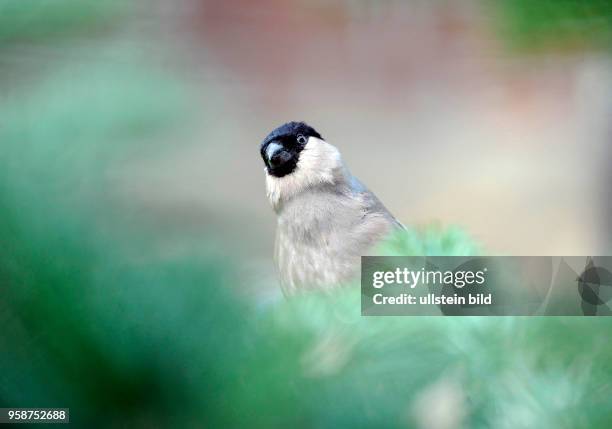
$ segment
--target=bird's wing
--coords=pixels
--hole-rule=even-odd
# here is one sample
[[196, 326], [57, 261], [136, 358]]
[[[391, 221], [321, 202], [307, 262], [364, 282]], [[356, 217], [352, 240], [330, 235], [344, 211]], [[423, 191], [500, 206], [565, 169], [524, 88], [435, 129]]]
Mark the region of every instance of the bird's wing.
[[392, 223], [395, 228], [405, 229], [405, 226], [398, 221], [376, 196], [373, 192], [372, 192], [355, 177], [351, 177], [351, 188], [352, 192], [360, 197], [363, 201], [366, 212], [371, 213], [380, 213]]

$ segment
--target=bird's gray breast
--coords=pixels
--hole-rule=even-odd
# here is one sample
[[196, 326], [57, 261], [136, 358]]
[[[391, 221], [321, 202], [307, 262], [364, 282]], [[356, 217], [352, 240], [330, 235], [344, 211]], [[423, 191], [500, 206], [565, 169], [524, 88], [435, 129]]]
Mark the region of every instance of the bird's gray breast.
[[382, 205], [372, 204], [374, 196], [367, 193], [352, 193], [311, 191], [303, 193], [287, 202], [278, 213], [278, 224], [275, 253], [275, 257], [284, 293], [291, 294], [300, 289], [328, 288], [348, 282], [358, 275], [361, 256], [368, 253], [374, 244], [390, 231], [395, 221]]

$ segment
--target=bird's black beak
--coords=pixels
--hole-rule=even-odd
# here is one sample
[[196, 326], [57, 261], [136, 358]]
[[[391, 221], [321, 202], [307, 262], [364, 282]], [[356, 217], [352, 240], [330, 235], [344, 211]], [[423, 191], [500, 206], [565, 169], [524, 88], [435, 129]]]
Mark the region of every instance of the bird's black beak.
[[281, 168], [285, 164], [290, 161], [292, 157], [291, 153], [286, 150], [282, 145], [276, 142], [271, 142], [266, 146], [264, 153], [264, 159], [269, 169], [274, 170]]

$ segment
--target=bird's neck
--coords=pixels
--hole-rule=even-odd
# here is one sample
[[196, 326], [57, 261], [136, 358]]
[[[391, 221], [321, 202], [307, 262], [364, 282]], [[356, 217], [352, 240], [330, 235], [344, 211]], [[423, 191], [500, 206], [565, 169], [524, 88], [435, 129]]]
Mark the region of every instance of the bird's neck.
[[266, 180], [267, 196], [275, 212], [279, 214], [287, 204], [295, 200], [314, 193], [327, 194], [333, 194], [338, 192], [338, 190], [349, 187], [351, 180], [351, 176], [347, 169], [342, 166], [339, 166], [324, 174], [320, 174], [314, 177], [305, 177], [297, 171], [290, 175], [280, 178], [267, 175]]

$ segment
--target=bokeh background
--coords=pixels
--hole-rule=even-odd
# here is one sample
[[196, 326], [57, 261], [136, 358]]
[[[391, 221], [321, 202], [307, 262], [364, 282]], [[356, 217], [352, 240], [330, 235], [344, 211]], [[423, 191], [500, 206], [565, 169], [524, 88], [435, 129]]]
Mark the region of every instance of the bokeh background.
[[348, 165], [405, 225], [430, 231], [457, 225], [441, 238], [430, 232], [414, 240], [410, 253], [463, 254], [486, 248], [488, 254], [545, 255], [609, 254], [612, 248], [610, 191], [612, 151], [612, 5], [607, 0], [355, 1], [166, 1], [1, 0], [0, 5], [0, 406], [70, 406], [73, 425], [127, 427], [411, 427], [437, 429], [492, 427], [610, 427], [611, 325], [604, 319], [360, 319], [357, 298], [348, 292], [337, 297], [312, 296], [289, 304], [281, 300], [272, 265], [275, 217], [265, 198], [263, 168], [257, 145], [271, 129], [289, 120], [305, 120], [340, 149]]

